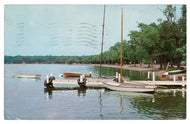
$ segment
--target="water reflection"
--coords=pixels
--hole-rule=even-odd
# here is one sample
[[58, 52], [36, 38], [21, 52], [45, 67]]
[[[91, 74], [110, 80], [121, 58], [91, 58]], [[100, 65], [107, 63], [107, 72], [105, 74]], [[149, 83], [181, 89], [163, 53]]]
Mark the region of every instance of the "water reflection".
[[[104, 97], [108, 99], [108, 98], [110, 99], [114, 98], [114, 108], [113, 112], [116, 113], [118, 113], [119, 118], [122, 119], [128, 118], [132, 119], [135, 118], [133, 119], [138, 119], [138, 109], [137, 109], [133, 106], [136, 106], [137, 102], [141, 102], [140, 101], [144, 103], [146, 102], [151, 103], [154, 101], [155, 96], [154, 94], [144, 93], [139, 93], [127, 92], [123, 92], [115, 91], [105, 90], [104, 94], [103, 95]], [[110, 101], [105, 101], [108, 102], [107, 104], [109, 104], [109, 102]], [[142, 107], [140, 106], [139, 106], [140, 108]]]
[[[186, 117], [186, 113], [183, 112], [187, 109], [185, 108], [183, 103], [186, 97], [186, 90], [184, 89], [172, 89], [166, 90], [162, 89], [158, 90], [155, 94], [141, 93], [121, 92], [117, 91], [103, 90], [97, 90], [95, 91], [99, 91], [98, 101], [99, 105], [98, 106], [99, 110], [98, 115], [101, 120], [106, 119], [104, 115], [107, 115], [108, 111], [107, 112], [107, 107], [114, 104], [114, 108], [111, 112], [116, 114], [117, 117], [117, 112], [118, 110], [119, 117], [120, 119], [124, 119], [128, 117], [129, 116], [141, 115], [141, 118], [134, 118], [137, 119], [183, 119]], [[47, 96], [48, 101], [49, 100], [53, 98], [53, 92], [56, 91], [62, 90], [66, 91], [71, 90], [76, 91], [78, 97], [82, 97], [82, 98], [88, 95], [88, 92], [90, 95], [92, 90], [94, 89], [89, 88], [85, 88], [65, 89], [54, 89], [44, 88], [44, 92]], [[112, 104], [110, 101], [106, 101], [110, 99], [112, 99]], [[175, 96], [174, 94], [175, 91]]]
[[46, 95], [46, 97], [48, 100], [53, 98], [52, 93], [53, 95], [53, 89], [51, 88], [44, 88], [44, 92]]
[[78, 97], [82, 96], [82, 97], [86, 96], [86, 92], [87, 88], [83, 87], [78, 87], [80, 88], [44, 88], [44, 93], [48, 95], [48, 97], [46, 98], [51, 99], [53, 98], [53, 91], [64, 91], [62, 90], [66, 91], [71, 90], [72, 91], [77, 90], [77, 96], [80, 96]]
[[86, 96], [86, 89], [88, 88], [82, 87], [81, 87], [77, 89], [78, 93], [78, 96], [84, 96], [82, 97]]
[[[58, 75], [64, 71], [66, 72], [77, 71], [82, 71], [84, 73], [92, 72], [96, 75], [95, 67], [84, 66], [68, 65], [41, 65], [19, 65], [13, 64], [15, 65], [5, 65], [5, 95], [5, 99], [4, 111], [6, 119], [13, 119], [17, 118], [24, 119], [40, 120], [49, 119], [61, 120], [65, 119], [76, 120], [93, 119], [91, 120], [104, 119], [102, 120], [110, 119], [114, 120], [123, 119], [129, 120], [146, 119], [186, 119], [186, 89], [181, 89], [159, 90], [154, 94], [136, 93], [132, 93], [113, 91], [102, 89], [91, 89], [93, 88], [81, 89], [78, 88], [74, 89], [52, 89], [44, 88], [43, 81], [50, 69], [54, 75]], [[42, 74], [42, 79], [40, 80], [12, 78], [11, 76], [18, 73], [38, 73]], [[114, 76], [117, 69], [109, 69], [105, 68], [103, 75]], [[140, 79], [137, 74], [130, 72], [129, 76], [131, 80], [136, 76], [136, 80]], [[146, 72], [145, 74], [141, 73], [139, 77], [143, 76], [142, 80], [147, 77]], [[99, 68], [96, 73], [99, 74]]]
[[136, 98], [131, 101], [131, 103], [133, 106], [133, 107], [137, 109], [139, 114], [141, 114], [147, 117], [147, 118], [160, 119], [183, 119], [186, 117], [186, 113], [183, 112], [186, 111], [186, 105], [185, 107], [183, 103], [186, 102], [185, 93], [184, 89], [172, 89], [166, 90], [160, 89], [162, 90], [159, 90], [155, 93], [154, 98], [152, 102], [145, 100], [136, 99]]
[[100, 90], [99, 95], [99, 99], [100, 111], [100, 119], [104, 120], [102, 119], [104, 119], [103, 112], [103, 105], [102, 94]]
[[123, 102], [121, 95], [120, 97], [120, 105], [121, 107], [120, 114], [123, 118], [123, 113], [122, 113], [124, 109], [123, 105], [122, 101]]
[[[146, 80], [148, 75], [147, 72], [142, 72], [129, 70], [123, 69], [123, 75], [122, 73], [123, 77], [127, 78], [125, 77], [127, 77], [131, 79], [132, 80]], [[120, 72], [120, 69], [118, 68], [102, 67], [102, 75], [105, 76], [115, 76], [116, 71], [117, 72]], [[95, 77], [96, 76], [98, 76], [97, 74], [100, 74], [98, 73], [99, 71], [99, 67], [95, 67], [94, 72], [95, 73], [96, 73]], [[158, 79], [157, 76], [156, 78]]]

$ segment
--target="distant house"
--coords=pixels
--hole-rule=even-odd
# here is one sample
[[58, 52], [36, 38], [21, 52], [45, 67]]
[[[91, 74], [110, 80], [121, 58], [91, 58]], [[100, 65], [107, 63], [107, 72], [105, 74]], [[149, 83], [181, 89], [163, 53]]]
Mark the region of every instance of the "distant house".
[[24, 60], [23, 62], [22, 60], [22, 64], [25, 64]]

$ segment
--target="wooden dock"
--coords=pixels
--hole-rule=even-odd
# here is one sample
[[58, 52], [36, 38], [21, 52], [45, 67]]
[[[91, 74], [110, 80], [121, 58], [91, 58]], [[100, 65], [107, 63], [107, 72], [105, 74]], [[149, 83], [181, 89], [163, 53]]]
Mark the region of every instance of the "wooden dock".
[[[161, 86], [172, 87], [170, 86], [176, 87], [174, 86], [181, 87], [185, 87], [186, 85], [186, 81], [128, 81], [126, 80], [122, 83], [127, 83], [142, 84], [153, 85], [157, 86]], [[100, 88], [104, 88], [104, 86], [102, 82], [113, 82], [113, 78], [87, 78], [86, 87]], [[61, 80], [53, 80], [53, 84], [68, 85], [74, 85], [79, 87], [77, 80], [78, 79], [65, 79]]]
[[184, 81], [135, 81], [137, 82], [144, 83], [152, 85], [161, 86], [186, 86], [186, 81], [182, 82]]

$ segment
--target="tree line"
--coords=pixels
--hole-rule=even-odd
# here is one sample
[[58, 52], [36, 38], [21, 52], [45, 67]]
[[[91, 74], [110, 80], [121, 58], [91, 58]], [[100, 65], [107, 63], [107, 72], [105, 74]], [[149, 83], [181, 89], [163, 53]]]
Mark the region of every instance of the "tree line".
[[53, 56], [50, 55], [46, 56], [7, 56], [3, 57], [5, 58], [4, 60], [5, 64], [19, 64], [23, 63], [30, 64], [65, 64], [80, 63], [84, 63], [84, 59], [88, 57], [89, 56]]
[[[166, 20], [158, 19], [158, 24], [154, 23], [148, 24], [138, 23], [138, 30], [132, 30], [129, 34], [130, 40], [123, 40], [123, 63], [128, 64], [133, 63], [135, 67], [137, 63], [141, 65], [141, 67], [143, 63], [150, 65], [148, 66], [153, 66], [154, 63], [160, 64], [160, 69], [164, 69], [170, 64], [172, 68], [175, 64], [179, 68], [182, 61], [186, 61], [186, 5], [183, 5], [181, 9], [182, 16], [177, 20], [176, 17], [176, 7], [171, 5], [167, 5], [166, 9], [162, 11], [166, 18]], [[5, 63], [22, 63], [23, 61], [26, 63], [65, 63], [69, 64], [76, 63], [85, 63], [100, 64], [100, 55], [92, 55], [90, 56], [5, 56]], [[120, 48], [121, 50], [120, 42], [117, 42], [114, 46], [110, 47], [108, 51], [103, 52], [102, 63], [107, 64], [113, 64], [120, 63]]]

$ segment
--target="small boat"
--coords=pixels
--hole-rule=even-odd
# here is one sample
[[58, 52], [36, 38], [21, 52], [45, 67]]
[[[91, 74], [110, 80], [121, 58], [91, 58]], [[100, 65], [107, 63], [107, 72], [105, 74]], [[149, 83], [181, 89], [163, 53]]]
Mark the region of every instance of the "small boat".
[[165, 72], [164, 75], [170, 75], [174, 74], [185, 73], [186, 71], [186, 69], [182, 70], [177, 70]]
[[66, 80], [53, 80], [52, 83], [53, 83], [53, 87], [56, 88], [64, 88], [68, 89], [79, 88], [80, 87], [77, 82], [76, 80], [68, 80], [70, 81]]
[[17, 77], [20, 78], [32, 78], [36, 79], [41, 77], [41, 75], [39, 74], [18, 74]]
[[77, 73], [73, 73], [67, 72], [69, 73], [64, 73], [64, 76], [67, 77], [80, 77], [80, 75], [85, 75], [85, 77], [91, 77], [91, 73], [89, 74]]
[[44, 82], [44, 86], [48, 88], [54, 88], [58, 89], [56, 88], [68, 89], [79, 88], [79, 86], [77, 82], [77, 80], [73, 79], [65, 80], [67, 79], [61, 80], [56, 80], [54, 76], [47, 77], [49, 76], [47, 74], [46, 80]]
[[106, 87], [108, 89], [116, 91], [132, 92], [147, 93], [154, 93], [156, 88], [157, 88], [156, 86], [141, 84], [126, 83], [110, 82], [103, 82], [104, 87]]

